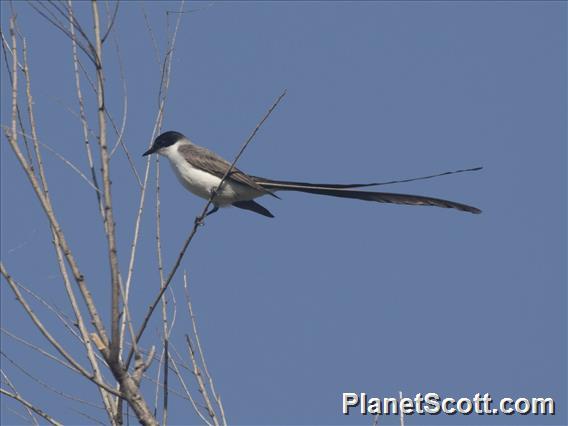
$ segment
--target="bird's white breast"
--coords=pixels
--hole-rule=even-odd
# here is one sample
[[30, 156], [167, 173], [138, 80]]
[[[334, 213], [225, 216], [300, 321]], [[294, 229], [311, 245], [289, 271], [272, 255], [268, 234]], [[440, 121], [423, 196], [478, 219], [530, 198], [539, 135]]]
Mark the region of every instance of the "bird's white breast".
[[[205, 199], [209, 199], [212, 191], [217, 188], [221, 180], [219, 177], [192, 166], [177, 149], [180, 144], [176, 143], [174, 145], [161, 149], [159, 153], [168, 158], [176, 176], [182, 185], [193, 194]], [[215, 204], [221, 206], [242, 200], [249, 200], [260, 195], [258, 192], [236, 182], [225, 181], [221, 190], [217, 195], [215, 199]]]

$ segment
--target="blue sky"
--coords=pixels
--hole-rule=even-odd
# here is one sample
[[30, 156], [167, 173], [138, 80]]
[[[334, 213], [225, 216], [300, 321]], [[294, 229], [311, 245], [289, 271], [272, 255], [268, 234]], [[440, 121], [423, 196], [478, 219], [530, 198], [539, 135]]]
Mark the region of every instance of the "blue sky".
[[[289, 92], [238, 163], [243, 171], [276, 179], [343, 183], [411, 177], [482, 165], [481, 172], [384, 187], [390, 191], [435, 196], [478, 206], [484, 214], [476, 215], [435, 208], [385, 205], [290, 193], [260, 201], [277, 217], [271, 220], [239, 209], [227, 209], [210, 218], [192, 243], [182, 266], [188, 272], [203, 345], [231, 424], [372, 424], [370, 417], [341, 415], [341, 392], [364, 392], [376, 396], [413, 396], [419, 392], [458, 397], [490, 392], [494, 398], [554, 396], [560, 412], [554, 417], [431, 416], [407, 419], [407, 424], [566, 424], [567, 390], [567, 167], [567, 67], [566, 4], [562, 2], [247, 2], [189, 3], [178, 37], [163, 130], [176, 130], [230, 159], [283, 88]], [[66, 108], [76, 109], [69, 41], [23, 3], [15, 3], [19, 24], [28, 39], [40, 138], [86, 171], [80, 123]], [[57, 305], [65, 306], [46, 222], [5, 140], [1, 145], [2, 258], [13, 276]], [[141, 174], [156, 112], [159, 71], [139, 3], [122, 2], [116, 26], [129, 91], [125, 140]], [[101, 227], [92, 190], [55, 156], [45, 153], [56, 212], [106, 314], [109, 291]], [[171, 265], [204, 201], [184, 191], [165, 162], [161, 161], [163, 250], [166, 265]], [[133, 316], [139, 320], [159, 284], [155, 258], [154, 162], [147, 210], [144, 217], [133, 292]], [[139, 192], [121, 151], [114, 156], [112, 173], [121, 266], [125, 273]], [[59, 384], [62, 389], [97, 397], [91, 386], [2, 335], [2, 350], [33, 372]], [[66, 403], [8, 366], [20, 392], [68, 423], [85, 423]], [[35, 342], [42, 342], [2, 284], [2, 327]], [[109, 42], [105, 50], [109, 110], [119, 118], [122, 110], [122, 94], [114, 48]], [[178, 9], [177, 3], [145, 3], [160, 48], [165, 47], [166, 11]], [[169, 419], [174, 423], [197, 423], [187, 402], [173, 398]], [[180, 305], [175, 333], [180, 349], [189, 321], [182, 311], [182, 285], [180, 277], [172, 284]], [[2, 125], [9, 122], [9, 93], [5, 68], [2, 64]], [[158, 336], [160, 325], [156, 320], [149, 329], [146, 345]], [[2, 423], [18, 423], [22, 420], [2, 409]], [[9, 5], [2, 1], [2, 29], [6, 29]], [[398, 419], [386, 418], [380, 424], [395, 424]], [[76, 5], [86, 19], [90, 10]], [[3, 399], [2, 407], [15, 407]]]

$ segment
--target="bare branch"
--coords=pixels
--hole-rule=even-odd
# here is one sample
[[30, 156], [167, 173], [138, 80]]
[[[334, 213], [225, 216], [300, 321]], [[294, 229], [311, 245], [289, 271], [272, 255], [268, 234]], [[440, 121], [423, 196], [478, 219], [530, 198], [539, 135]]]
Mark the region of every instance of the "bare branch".
[[16, 142], [17, 133], [12, 131], [12, 135], [7, 136], [9, 142], [28, 178], [38, 198], [54, 232], [57, 236], [58, 242], [66, 259], [70, 266], [75, 280], [80, 288], [82, 295], [98, 333], [101, 338], [106, 345], [108, 341], [105, 330], [85, 281], [84, 275], [80, 271], [73, 255], [67, 243], [62, 230], [56, 218], [50, 203], [41, 189], [38, 181], [31, 168], [19, 149]]
[[[104, 381], [98, 365], [97, 359], [90, 343], [89, 334], [85, 326], [84, 321], [74, 294], [67, 272], [64, 262], [60, 235], [52, 224], [51, 229], [52, 234], [60, 271], [65, 284], [66, 291], [74, 311], [77, 323], [82, 336], [82, 342], [87, 352], [87, 355], [93, 369], [93, 380], [100, 383]], [[52, 209], [47, 181], [39, 147], [40, 143], [37, 134], [37, 129], [33, 106], [33, 100], [31, 90], [31, 80], [27, 57], [27, 47], [25, 39], [23, 41], [23, 71], [26, 83], [26, 92], [27, 106], [31, 131], [31, 137], [38, 166], [43, 195], [49, 208]], [[99, 387], [103, 401], [111, 418], [113, 409], [111, 401], [104, 389]], [[74, 166], [61, 156], [69, 165]]]
[[0, 261], [0, 272], [4, 277], [6, 281], [9, 285], [17, 300], [28, 315], [36, 327], [56, 350], [63, 356], [68, 363], [72, 365], [74, 369], [86, 378], [99, 386], [101, 386], [108, 390], [109, 389], [108, 385], [98, 381], [94, 375], [90, 373], [75, 360], [61, 345], [51, 334], [33, 311], [21, 293], [18, 286], [11, 276], [7, 272], [3, 264]]
[[[168, 390], [168, 392], [174, 396], [178, 397], [181, 399], [192, 402], [191, 401], [190, 397], [189, 399], [188, 397], [170, 386]], [[150, 381], [151, 382], [161, 388], [163, 387], [163, 384], [157, 381], [153, 378], [146, 374], [144, 374], [143, 378]], [[170, 367], [170, 370], [174, 372], [175, 375], [175, 369], [172, 367]]]
[[170, 356], [170, 360], [173, 367], [175, 373], [183, 388], [195, 411], [203, 421], [203, 422], [209, 426], [214, 426], [206, 418], [201, 411], [198, 406], [190, 392], [177, 366], [177, 364], [174, 358]]
[[[105, 232], [107, 239], [109, 261], [111, 273], [111, 329], [110, 352], [108, 358], [109, 367], [119, 384], [124, 397], [135, 412], [137, 417], [142, 424], [153, 425], [158, 424], [141, 394], [136, 379], [130, 376], [124, 368], [120, 359], [121, 336], [120, 331], [120, 298], [121, 288], [116, 240], [116, 234], [112, 204], [110, 169], [110, 155], [107, 142], [104, 83], [104, 77], [102, 61], [102, 46], [99, 14], [97, 2], [93, 0], [91, 4], [95, 37], [95, 57], [99, 132], [98, 139], [100, 151], [103, 186]], [[122, 415], [119, 404], [119, 410], [116, 417], [117, 422], [121, 422]]]
[[192, 362], [194, 375], [198, 384], [198, 388], [204, 400], [209, 416], [212, 420], [215, 426], [219, 426], [217, 415], [211, 403], [208, 391], [203, 379], [200, 368], [198, 366], [193, 345], [190, 338], [188, 334], [185, 334], [186, 341], [190, 358]]
[[[46, 3], [39, 1], [35, 2], [28, 0], [28, 2], [33, 9], [41, 16], [71, 39], [74, 39], [70, 32], [66, 29], [64, 24], [49, 10]], [[73, 26], [84, 38], [87, 44], [86, 46], [75, 37], [75, 41], [77, 45], [93, 63], [95, 63], [94, 52], [94, 47], [89, 39], [76, 20], [73, 19], [69, 21]], [[44, 8], [45, 12], [39, 8]]]
[[[50, 334], [23, 298], [19, 290], [14, 281], [4, 268], [4, 264], [0, 263], [1, 272], [4, 277], [12, 289], [17, 299], [40, 331], [59, 352], [62, 356], [86, 377], [90, 377], [90, 374], [73, 359]], [[12, 135], [8, 138], [13, 150], [20, 154], [20, 161], [22, 164], [26, 162], [16, 145], [17, 131], [16, 124], [17, 116], [16, 112], [17, 108], [18, 83], [17, 54], [17, 49], [15, 33], [15, 19], [13, 16], [10, 21], [10, 31], [12, 35], [12, 53], [13, 57], [12, 82]], [[39, 187], [35, 175], [29, 168], [25, 168], [28, 173], [28, 177], [33, 177], [33, 181], [35, 185], [36, 194], [45, 200], [48, 200], [48, 192], [43, 169], [40, 163], [40, 173], [43, 185], [43, 192]], [[30, 110], [30, 118], [32, 125], [32, 133], [34, 140], [38, 140], [34, 129], [35, 125], [31, 108]], [[29, 80], [28, 78], [26, 86], [26, 90], [28, 99], [28, 105], [31, 105], [31, 98]], [[37, 148], [36, 150], [36, 157], [41, 160]], [[49, 210], [51, 210], [51, 204], [47, 201], [46, 203]], [[26, 66], [23, 67], [27, 70]], [[52, 223], [52, 229], [54, 228]]]
[[113, 37], [119, 68], [119, 72], [122, 85], [123, 95], [122, 97], [124, 101], [123, 106], [122, 122], [119, 130], [113, 118], [107, 110], [107, 115], [117, 135], [117, 141], [114, 147], [111, 150], [110, 155], [111, 159], [118, 146], [121, 146], [124, 152], [128, 162], [140, 188], [142, 188], [142, 183], [138, 172], [126, 145], [123, 138], [126, 123], [128, 107], [128, 94], [126, 81], [120, 48], [118, 41], [115, 36]]
[[22, 284], [18, 282], [15, 282], [18, 287], [31, 296], [55, 315], [61, 322], [66, 329], [74, 336], [80, 341], [82, 342], [82, 338], [78, 334], [74, 326], [69, 323], [67, 316], [50, 304], [45, 299]]
[[[162, 297], [162, 316], [163, 332], [164, 358], [163, 399], [163, 412], [162, 423], [167, 425], [168, 403], [168, 381], [169, 377], [168, 373], [169, 355], [169, 337], [167, 311], [167, 297]], [[163, 263], [162, 259], [161, 238], [160, 204], [160, 176], [159, 157], [156, 155], [156, 246], [158, 262], [158, 267], [160, 279], [160, 286], [164, 287]]]
[[[124, 303], [125, 322], [128, 326], [129, 331], [131, 338], [133, 350], [138, 358], [141, 358], [136, 340], [135, 339], [135, 335], [130, 314], [129, 305], [126, 303]], [[120, 290], [122, 299], [125, 300], [125, 291], [122, 284], [122, 280], [120, 278]], [[119, 351], [122, 351], [122, 346], [121, 346]], [[120, 344], [122, 345], [122, 339]]]
[[[201, 344], [197, 327], [196, 319], [194, 313], [189, 292], [187, 274], [184, 270], [183, 278], [184, 282], [184, 290], [188, 311], [192, 324], [192, 330], [196, 342], [200, 360], [209, 383], [209, 387], [219, 409], [222, 422], [224, 426], [227, 426], [227, 423], [223, 405], [222, 404], [220, 396], [216, 393], [214, 383], [212, 377], [209, 372], [206, 361]], [[197, 362], [192, 358], [192, 361], [196, 366]]]
[[[164, 284], [151, 304], [139, 330], [137, 336], [137, 340], [139, 341], [154, 311], [166, 289], [167, 289], [179, 267], [189, 245], [197, 232], [198, 228], [203, 224], [208, 210], [214, 199], [217, 192], [222, 186], [237, 162], [248, 145], [252, 140], [262, 125], [268, 118], [286, 94], [286, 90], [279, 96], [264, 116], [244, 143], [233, 161], [218, 185], [216, 190], [212, 193], [201, 213], [196, 219], [194, 225], [181, 250], [178, 255], [177, 259]], [[133, 354], [131, 350], [127, 362], [128, 366]]]
[[42, 146], [55, 155], [68, 166], [74, 171], [92, 188], [99, 193], [100, 191], [86, 176], [81, 170], [70, 161], [64, 157], [64, 156], [48, 145], [41, 142], [37, 142]]
[[[158, 360], [158, 365], [156, 373], [156, 380], [153, 382], [156, 384], [155, 393], [155, 409], [157, 410], [160, 385], [164, 392], [164, 399], [163, 410], [167, 411], [167, 402], [169, 398], [165, 394], [170, 392], [170, 387], [167, 385], [170, 380], [165, 378], [169, 371], [172, 367], [169, 364], [169, 358], [166, 362], [164, 358], [167, 352], [168, 359], [170, 355], [169, 346], [169, 340], [175, 324], [177, 316], [177, 305], [175, 295], [170, 287], [170, 294], [173, 307], [172, 320], [167, 326], [167, 333], [163, 339], [164, 341], [164, 345]], [[160, 384], [160, 380], [162, 369], [163, 367], [164, 374], [164, 384]], [[190, 369], [181, 360], [180, 364], [184, 368], [189, 371]], [[167, 416], [163, 416], [162, 424], [166, 424]], [[166, 340], [168, 343], [168, 348], [166, 352]]]
[[146, 26], [148, 30], [152, 44], [154, 52], [156, 56], [156, 60], [159, 67], [161, 62], [160, 59], [159, 49], [156, 40], [155, 36], [148, 18], [143, 2], [140, 2], [140, 4], [144, 18]]
[[3, 328], [0, 328], [0, 331], [13, 339], [18, 342], [28, 347], [44, 356], [49, 359], [54, 361], [63, 366], [73, 371], [74, 373], [78, 371], [70, 364], [41, 348], [33, 344], [14, 334]]
[[[152, 414], [140, 389], [141, 381], [155, 357], [153, 345], [146, 357], [139, 346], [141, 337], [158, 303], [162, 302], [163, 364], [156, 367], [160, 372], [163, 367], [163, 424], [168, 420], [168, 397], [172, 383], [170, 370], [175, 371], [183, 384], [179, 369], [182, 365], [170, 353], [170, 339], [176, 316], [175, 298], [166, 299], [165, 294], [193, 237], [205, 219], [205, 213], [230, 173], [230, 169], [211, 196], [203, 213], [196, 218], [195, 226], [167, 278], [163, 266], [160, 220], [159, 167], [157, 167], [156, 240], [160, 277], [159, 295], [136, 335], [132, 323], [128, 297], [134, 271], [134, 262], [151, 163], [147, 160], [144, 180], [139, 176], [124, 141], [128, 108], [126, 84], [118, 44], [115, 39], [124, 93], [122, 121], [115, 123], [105, 95], [105, 75], [108, 71], [103, 66], [103, 46], [117, 23], [118, 3], [112, 10], [107, 1], [107, 20], [100, 16], [100, 1], [91, 0], [93, 31], [88, 36], [74, 15], [71, 0], [63, 1], [48, 0], [43, 2], [30, 2], [32, 8], [71, 40], [75, 81], [79, 111], [74, 113], [80, 118], [91, 177], [55, 149], [41, 142], [38, 135], [27, 55], [26, 39], [22, 38], [22, 46], [17, 46], [15, 16], [10, 20], [11, 42], [2, 35], [2, 42], [9, 71], [12, 94], [11, 123], [3, 127], [7, 139], [35, 194], [48, 221], [62, 281], [73, 311], [69, 316], [37, 294], [19, 284], [0, 262], [0, 272], [21, 306], [34, 325], [57, 352], [53, 355], [22, 339], [20, 341], [93, 382], [101, 393], [103, 406], [109, 416], [108, 423], [115, 425], [122, 423], [122, 406], [125, 401], [143, 424], [157, 425], [156, 416]], [[74, 171], [94, 189], [103, 221], [110, 273], [111, 297], [111, 330], [107, 333], [83, 275], [69, 246], [55, 213], [42, 156], [46, 154], [42, 148], [47, 149]], [[112, 204], [111, 157], [120, 144], [141, 188], [140, 204], [137, 211], [126, 286], [122, 282], [117, 251], [117, 231]], [[212, 425], [226, 424], [219, 398], [215, 392], [212, 379], [207, 369], [199, 337], [187, 336], [188, 348], [192, 354], [192, 367], [182, 366], [195, 374], [211, 420], [202, 407], [195, 403], [195, 408], [205, 422]], [[163, 61], [158, 100], [158, 108], [151, 141], [161, 129], [170, 81], [174, 48], [182, 16], [180, 12], [175, 28], [171, 28], [168, 14], [168, 42]], [[58, 341], [56, 335], [32, 308], [30, 294], [53, 313], [84, 347], [91, 366], [79, 364], [83, 352], [72, 351], [62, 346], [68, 342]], [[81, 88], [81, 72], [85, 75], [94, 92], [98, 125], [96, 136], [91, 129]], [[88, 402], [67, 394], [28, 373], [26, 374], [37, 383], [64, 398], [82, 403]], [[283, 93], [255, 129], [233, 161], [232, 169], [246, 147], [285, 94]], [[80, 48], [93, 63], [96, 69], [84, 69]], [[73, 279], [80, 290], [86, 309], [75, 298]], [[96, 137], [101, 156], [94, 158], [91, 143]], [[100, 361], [108, 380], [116, 379], [116, 383], [107, 384], [99, 367]], [[129, 345], [128, 357], [122, 359], [125, 339]], [[108, 129], [111, 125], [117, 137], [115, 146]], [[21, 404], [32, 413], [37, 412], [25, 404], [32, 404], [22, 398]], [[14, 389], [7, 387], [4, 392], [21, 397]], [[26, 370], [3, 354], [18, 370]], [[27, 101], [27, 118], [21, 100]], [[95, 422], [100, 422], [85, 413], [78, 412]], [[198, 333], [192, 312], [194, 334]], [[18, 60], [19, 53], [23, 53], [22, 62]], [[19, 86], [26, 91], [22, 94], [18, 90]], [[152, 29], [147, 22], [154, 43]], [[126, 326], [130, 335], [126, 338]]]
[[12, 42], [12, 64], [13, 66], [11, 76], [12, 74], [12, 107], [11, 134], [12, 138], [16, 138], [17, 126], [18, 102], [17, 103], [18, 91], [18, 66], [17, 47], [15, 33], [15, 18], [13, 15], [10, 20], [10, 30]]
[[[163, 71], [161, 78], [160, 91], [160, 101], [152, 134], [151, 139], [152, 141], [161, 127], [163, 119], [163, 114], [167, 98], [168, 90], [170, 82], [170, 74], [172, 59], [178, 31], [181, 23], [181, 15], [177, 19], [175, 30], [169, 43], [171, 53], [165, 57]], [[126, 295], [124, 303], [128, 303], [130, 289], [134, 268], [134, 264], [138, 242], [141, 219], [145, 203], [145, 199], [150, 167], [150, 158], [147, 158], [142, 190], [140, 200], [135, 221], [134, 236], [132, 241], [126, 287]], [[131, 350], [126, 365], [127, 369], [129, 365], [133, 354]], [[122, 337], [124, 334], [125, 325], [123, 321], [122, 328]], [[183, 8], [185, 1], [180, 2], [180, 9]], [[135, 340], [139, 341], [139, 337]]]
[[94, 424], [105, 425], [103, 422], [83, 412], [73, 408], [71, 408], [71, 410], [80, 415], [90, 420], [90, 422]]
[[[19, 396], [19, 394], [15, 387], [15, 386], [3, 370], [0, 370], [0, 372], [5, 382], [15, 394]], [[28, 414], [31, 420], [34, 425], [39, 425], [39, 424], [33, 413], [33, 412], [30, 408], [26, 407], [25, 407]]]
[[79, 59], [77, 49], [77, 40], [75, 34], [75, 28], [72, 22], [74, 22], [73, 10], [71, 0], [68, 0], [67, 6], [68, 8], [69, 21], [71, 22], [70, 29], [72, 48], [72, 55], [74, 71], [76, 92], [79, 105], [80, 118], [82, 125], [83, 135], [87, 158], [90, 169], [93, 184], [97, 190], [96, 196], [97, 198], [97, 202], [101, 216], [104, 218], [104, 208], [103, 210], [101, 191], [100, 191], [91, 148], [89, 140], [89, 133], [90, 131], [85, 111], [83, 94], [82, 93], [79, 69], [82, 66]]
[[0, 388], [0, 393], [5, 395], [17, 401], [21, 404], [28, 408], [43, 418], [51, 424], [57, 426], [62, 426], [62, 424], [54, 419], [42, 410], [18, 395], [13, 393], [9, 392], [2, 388]]
[[112, 205], [111, 185], [109, 161], [110, 160], [108, 151], [106, 125], [104, 83], [104, 78], [102, 62], [102, 49], [98, 8], [96, 1], [91, 2], [92, 7], [93, 21], [95, 36], [95, 62], [97, 81], [97, 96], [98, 118], [99, 129], [98, 140], [100, 151], [103, 186], [105, 232], [107, 237], [108, 251], [111, 274], [112, 299], [111, 320], [110, 360], [118, 363], [119, 353], [119, 338], [120, 292], [118, 258], [117, 254], [115, 226]]
[[120, 1], [116, 1], [115, 3], [115, 7], [114, 11], [104, 35], [102, 36], [101, 43], [105, 44], [104, 43], [109, 35], [115, 23], [118, 12]]
[[[52, 153], [74, 171], [92, 188], [96, 191], [100, 193], [101, 192], [88, 178], [78, 167], [65, 157], [53, 148], [47, 144], [37, 140], [37, 144], [43, 147]], [[28, 135], [22, 131], [18, 131], [18, 134], [22, 135], [22, 136], [27, 138]], [[9, 128], [4, 125], [1, 126], [5, 131]]]
[[29, 419], [14, 409], [13, 409], [10, 407], [6, 407], [6, 409], [16, 416], [23, 420], [25, 422], [27, 422]]
[[[5, 37], [3, 31], [0, 30], [0, 34], [1, 36], [4, 56], [5, 60], [5, 64], [7, 68], [9, 74], [10, 84], [12, 84], [12, 78], [10, 66], [8, 63], [8, 59], [9, 57], [14, 55], [14, 53], [11, 48], [8, 41]], [[17, 61], [17, 65], [19, 69], [23, 69], [23, 65], [18, 62]]]
[[[12, 85], [12, 74], [8, 60], [8, 50], [12, 56], [12, 50], [4, 36], [3, 32], [0, 30], [1, 37], [2, 41], [2, 45], [4, 56], [5, 65], [6, 67], [10, 82]], [[28, 161], [33, 169], [33, 161], [31, 152], [28, 141], [27, 135], [23, 134], [23, 139]], [[21, 129], [24, 129], [24, 125], [19, 106], [17, 106], [18, 123]], [[18, 67], [23, 70], [23, 65], [18, 63]]]
[[37, 383], [44, 388], [66, 399], [73, 401], [96, 408], [101, 410], [105, 410], [104, 406], [96, 405], [91, 402], [66, 393], [57, 389], [51, 385], [46, 383], [28, 372], [30, 370], [21, 366], [15, 361], [9, 357], [2, 351], [0, 349], [0, 354], [17, 369], [22, 373]]
[[14, 78], [13, 93], [14, 98], [12, 127], [11, 134], [6, 136], [10, 145], [27, 176], [33, 189], [37, 196], [54, 232], [57, 236], [59, 245], [73, 273], [74, 278], [77, 283], [95, 326], [100, 337], [106, 345], [108, 341], [105, 330], [83, 276], [67, 243], [62, 230], [54, 214], [49, 198], [47, 198], [42, 190], [35, 174], [27, 161], [22, 154], [17, 144], [17, 131], [15, 117], [15, 109], [17, 94], [16, 78]]

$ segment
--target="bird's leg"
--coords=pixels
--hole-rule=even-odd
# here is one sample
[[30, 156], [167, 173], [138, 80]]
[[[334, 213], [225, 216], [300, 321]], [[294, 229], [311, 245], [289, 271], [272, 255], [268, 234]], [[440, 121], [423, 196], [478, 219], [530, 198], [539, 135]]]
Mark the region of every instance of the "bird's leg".
[[219, 209], [219, 207], [214, 205], [212, 209], [208, 212], [207, 211], [206, 216], [208, 216], [218, 211]]
[[203, 218], [201, 217], [196, 217], [195, 220], [196, 225], [201, 226], [203, 226], [205, 217], [206, 217], [218, 211], [220, 207], [213, 205], [213, 208], [208, 211]]
[[220, 207], [213, 205], [213, 208], [208, 211], [205, 215], [204, 217], [199, 216], [195, 218], [195, 224], [199, 226], [203, 226], [205, 217], [206, 217], [218, 211]]

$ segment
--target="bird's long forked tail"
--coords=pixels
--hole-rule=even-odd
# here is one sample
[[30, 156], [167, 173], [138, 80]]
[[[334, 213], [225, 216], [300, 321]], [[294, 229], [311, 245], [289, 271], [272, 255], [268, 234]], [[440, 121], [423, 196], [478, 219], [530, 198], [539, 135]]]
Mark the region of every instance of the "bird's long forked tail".
[[381, 182], [361, 184], [318, 184], [303, 182], [282, 181], [272, 180], [257, 177], [253, 177], [259, 185], [268, 190], [296, 191], [322, 195], [386, 203], [410, 205], [414, 205], [433, 206], [445, 208], [451, 208], [475, 214], [481, 213], [480, 209], [465, 204], [437, 198], [407, 194], [353, 190], [357, 188], [375, 186], [421, 180], [452, 174], [480, 170], [480, 167], [469, 169], [465, 169], [416, 178], [407, 179], [385, 182]]

